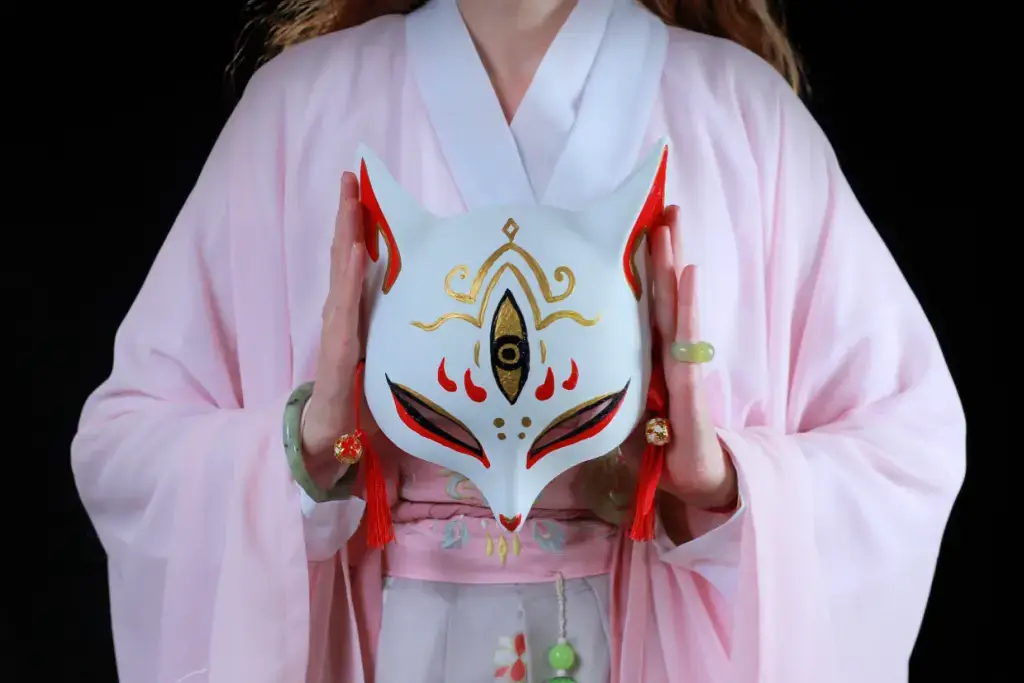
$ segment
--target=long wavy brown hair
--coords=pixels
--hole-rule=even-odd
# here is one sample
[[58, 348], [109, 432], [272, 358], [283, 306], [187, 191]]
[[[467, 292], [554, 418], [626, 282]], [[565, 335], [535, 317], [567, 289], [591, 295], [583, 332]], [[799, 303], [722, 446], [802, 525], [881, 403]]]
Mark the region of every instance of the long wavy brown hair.
[[[769, 63], [799, 91], [801, 81], [800, 63], [781, 23], [775, 16], [769, 0], [641, 0], [646, 7], [669, 25], [732, 40], [757, 54]], [[426, 0], [280, 0], [267, 10], [265, 1], [251, 3], [257, 6], [258, 23], [262, 25], [266, 43], [266, 56], [271, 56], [291, 45], [328, 33], [357, 25], [383, 15], [409, 13], [426, 4]]]

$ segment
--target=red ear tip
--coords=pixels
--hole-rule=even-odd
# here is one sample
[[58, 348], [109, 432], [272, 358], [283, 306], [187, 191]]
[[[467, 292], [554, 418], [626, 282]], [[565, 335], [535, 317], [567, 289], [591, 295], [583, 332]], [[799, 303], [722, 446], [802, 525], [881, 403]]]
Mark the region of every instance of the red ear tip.
[[359, 187], [359, 195], [364, 205], [371, 203], [366, 200], [373, 197], [373, 193], [370, 181], [367, 167], [365, 159], [361, 159], [358, 177]]
[[654, 185], [652, 189], [652, 194], [656, 196], [658, 201], [663, 211], [664, 205], [664, 199], [666, 190], [665, 186], [667, 177], [667, 164], [669, 149], [666, 144], [663, 148], [658, 170], [655, 178]]
[[380, 206], [370, 180], [365, 159], [360, 161], [360, 194], [363, 211], [363, 217], [364, 243], [368, 254], [372, 261], [376, 262], [379, 258], [378, 234], [383, 236], [388, 253], [388, 262], [382, 286], [382, 293], [387, 294], [396, 282], [401, 270], [401, 255], [394, 235], [389, 223]]
[[640, 242], [647, 236], [648, 232], [663, 222], [665, 203], [668, 146], [664, 145], [662, 150], [660, 163], [647, 196], [629, 236], [622, 257], [622, 267], [627, 282], [637, 300], [641, 299], [643, 291], [643, 286], [635, 259]]

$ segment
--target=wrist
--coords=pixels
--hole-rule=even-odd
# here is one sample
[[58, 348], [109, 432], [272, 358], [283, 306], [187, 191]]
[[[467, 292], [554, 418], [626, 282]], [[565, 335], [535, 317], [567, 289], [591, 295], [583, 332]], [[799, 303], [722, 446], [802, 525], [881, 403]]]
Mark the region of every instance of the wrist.
[[708, 512], [725, 514], [734, 512], [739, 507], [740, 497], [738, 482], [738, 475], [731, 456], [725, 444], [718, 440], [724, 469], [724, 475], [721, 485], [704, 500], [693, 503], [694, 507]]
[[731, 514], [739, 508], [741, 500], [738, 479], [738, 473], [731, 452], [725, 442], [719, 437], [717, 441], [720, 448], [726, 473], [725, 482], [725, 502], [718, 505], [713, 505], [704, 509], [710, 512]]
[[303, 454], [310, 463], [319, 465], [335, 462], [334, 453], [334, 442], [345, 433], [347, 402], [318, 400], [315, 394], [304, 408], [301, 419], [301, 441]]
[[738, 507], [739, 497], [738, 487], [733, 477], [716, 490], [690, 496], [685, 501], [688, 505], [704, 511], [725, 513], [734, 511]]
[[302, 415], [302, 457], [307, 470], [312, 478], [320, 485], [328, 488], [344, 475], [349, 466], [339, 461], [335, 455], [335, 442], [342, 435], [340, 426], [337, 431], [323, 428], [324, 422], [318, 420], [312, 424], [320, 426], [306, 427], [306, 417], [312, 403], [311, 400], [305, 408]]
[[723, 444], [719, 444], [720, 472], [696, 482], [678, 483], [667, 480], [661, 488], [687, 506], [708, 512], [723, 513], [733, 513], [739, 506], [739, 496], [738, 475], [730, 455]]
[[[297, 387], [289, 397], [284, 410], [283, 427], [283, 444], [289, 467], [295, 481], [310, 498], [316, 503], [347, 498], [349, 494], [348, 484], [342, 486], [339, 482], [349, 469], [333, 457], [333, 440], [317, 438], [308, 426], [303, 425], [314, 387], [313, 382], [308, 382]], [[320, 448], [316, 457], [311, 457], [304, 444], [303, 433], [313, 444], [321, 440], [328, 443], [328, 448]]]

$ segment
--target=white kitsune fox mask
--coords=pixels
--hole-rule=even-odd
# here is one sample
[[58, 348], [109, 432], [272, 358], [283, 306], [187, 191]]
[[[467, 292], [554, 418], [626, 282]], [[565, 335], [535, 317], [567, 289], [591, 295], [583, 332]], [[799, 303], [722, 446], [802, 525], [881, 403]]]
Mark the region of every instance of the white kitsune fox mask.
[[372, 296], [364, 382], [367, 402], [376, 423], [389, 439], [407, 453], [466, 476], [479, 489], [500, 523], [512, 532], [521, 526], [543, 488], [565, 470], [614, 450], [627, 438], [644, 414], [651, 362], [644, 237], [663, 212], [668, 143], [661, 142], [615, 192], [581, 213], [540, 206], [489, 208], [443, 219], [427, 212], [392, 178], [380, 160], [366, 148], [360, 150], [360, 188], [372, 266], [368, 275]]

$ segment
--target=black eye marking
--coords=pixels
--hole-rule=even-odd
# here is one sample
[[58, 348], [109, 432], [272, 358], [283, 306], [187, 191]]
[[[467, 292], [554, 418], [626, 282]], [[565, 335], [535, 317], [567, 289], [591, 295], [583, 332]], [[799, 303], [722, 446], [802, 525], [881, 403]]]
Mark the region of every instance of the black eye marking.
[[529, 376], [530, 362], [530, 352], [526, 321], [519, 306], [510, 290], [506, 289], [500, 300], [493, 316], [490, 334], [490, 345], [491, 365], [495, 380], [502, 394], [510, 404], [514, 405], [521, 394]]

